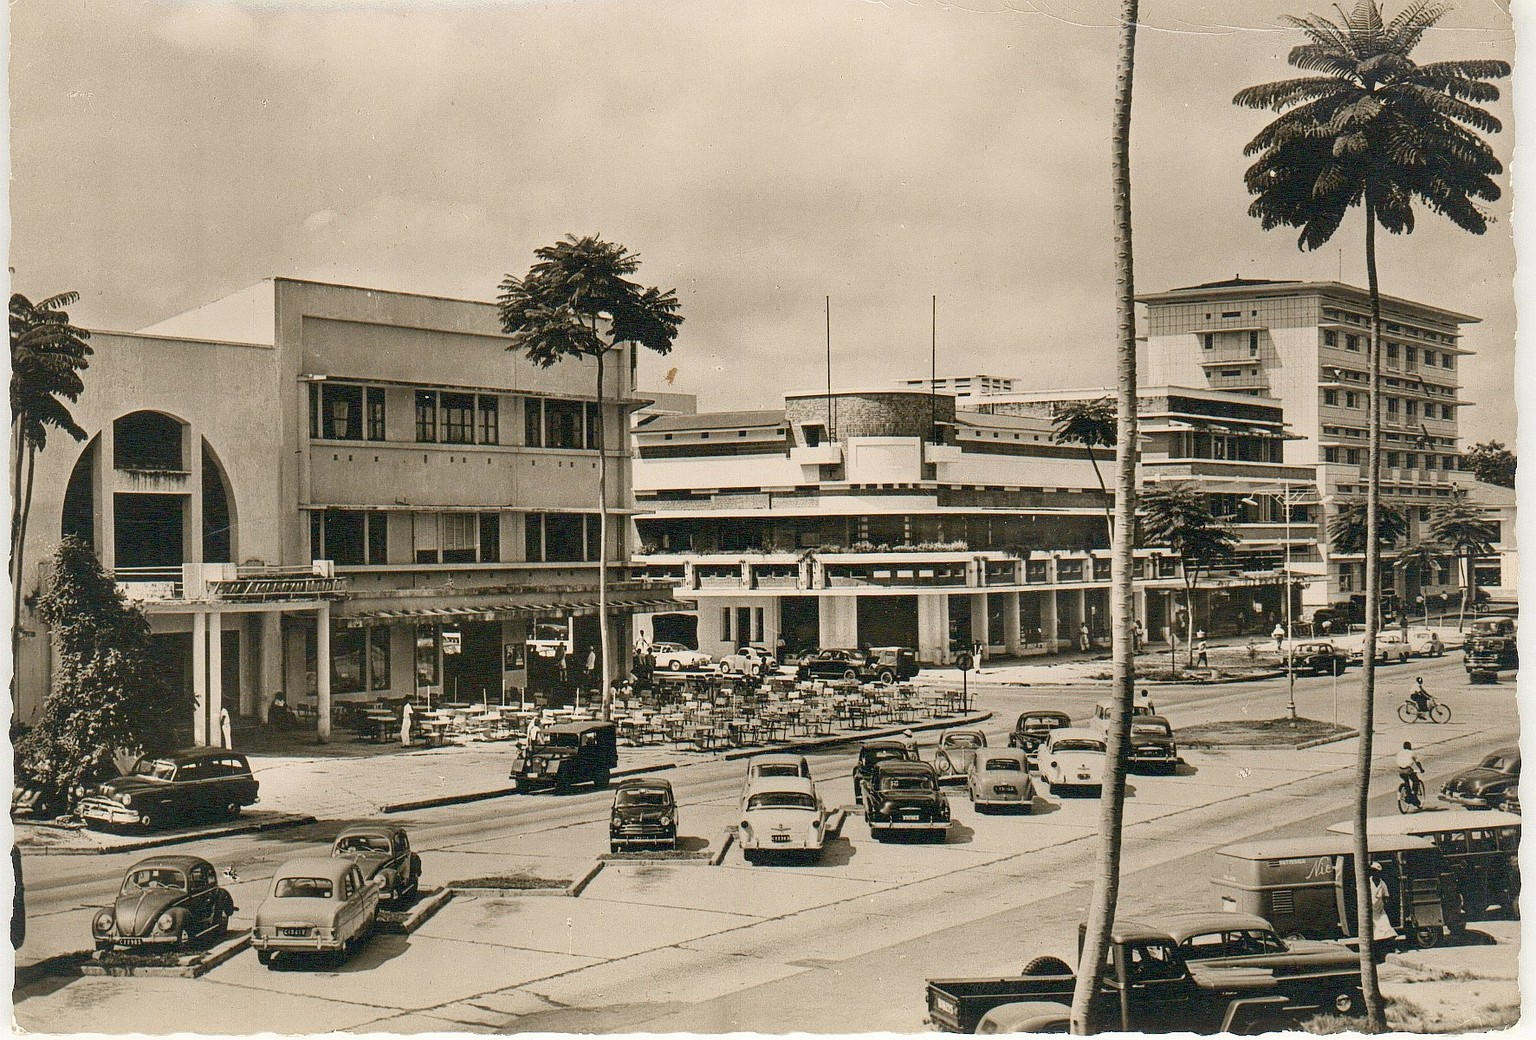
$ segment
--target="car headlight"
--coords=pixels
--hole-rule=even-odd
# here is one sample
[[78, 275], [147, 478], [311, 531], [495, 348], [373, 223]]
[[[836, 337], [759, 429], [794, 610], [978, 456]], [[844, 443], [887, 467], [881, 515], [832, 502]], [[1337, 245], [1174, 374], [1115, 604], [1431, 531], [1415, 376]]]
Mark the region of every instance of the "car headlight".
[[745, 820], [742, 820], [740, 826], [741, 830], [748, 835], [752, 834], [752, 829], [749, 822]]
[[622, 816], [617, 813], [614, 813], [611, 818], [611, 826], [615, 827], [622, 826], [623, 822]]
[[155, 928], [159, 931], [168, 933], [174, 930], [175, 924], [175, 916], [168, 912], [161, 915], [156, 922]]
[[659, 825], [665, 827], [670, 826], [673, 822], [673, 818], [672, 814], [668, 813], [661, 816], [658, 821]]
[[132, 805], [132, 798], [131, 794], [125, 792], [118, 795], [118, 799], [123, 806], [128, 807]]
[[93, 923], [93, 930], [103, 934], [108, 933], [112, 930], [115, 919], [112, 911], [103, 908], [95, 917]]

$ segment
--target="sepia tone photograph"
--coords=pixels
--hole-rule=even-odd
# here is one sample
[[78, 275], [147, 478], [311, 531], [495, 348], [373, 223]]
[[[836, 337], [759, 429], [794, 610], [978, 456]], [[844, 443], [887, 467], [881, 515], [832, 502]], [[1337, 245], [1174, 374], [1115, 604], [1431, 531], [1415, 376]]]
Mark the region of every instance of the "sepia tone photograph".
[[1516, 219], [1516, 35], [1536, 32], [1532, 8], [1498, 0], [16, 0], [9, 5], [11, 444], [9, 557], [12, 1029], [31, 1034], [1485, 1033], [1515, 1028], [1520, 1012]]

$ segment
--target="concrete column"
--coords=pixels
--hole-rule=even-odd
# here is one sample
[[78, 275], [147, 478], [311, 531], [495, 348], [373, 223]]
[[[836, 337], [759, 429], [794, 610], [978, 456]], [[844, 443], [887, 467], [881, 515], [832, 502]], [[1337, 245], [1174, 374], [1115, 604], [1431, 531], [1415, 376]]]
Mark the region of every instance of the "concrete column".
[[857, 626], [857, 602], [854, 596], [828, 596], [821, 598], [819, 615], [820, 631], [820, 646], [824, 648], [854, 647], [859, 645]]
[[192, 671], [194, 699], [193, 740], [196, 746], [208, 745], [207, 710], [208, 706], [207, 631], [207, 613], [195, 610], [192, 615], [192, 650], [193, 654]]
[[331, 685], [330, 662], [331, 656], [330, 637], [331, 613], [329, 603], [323, 603], [317, 611], [316, 630], [317, 722], [317, 738], [322, 743], [328, 742], [331, 730]]
[[259, 676], [256, 684], [255, 713], [263, 723], [268, 721], [270, 707], [275, 697], [284, 689], [281, 611], [270, 611], [259, 614]]
[[207, 662], [208, 670], [207, 744], [217, 745], [221, 742], [222, 734], [219, 724], [221, 710], [223, 706], [222, 689], [222, 639], [223, 631], [222, 614], [217, 611], [209, 611], [207, 628], [208, 646]]
[[925, 664], [947, 664], [949, 659], [948, 646], [949, 613], [947, 593], [921, 594], [917, 597], [918, 631], [918, 659]]
[[1053, 589], [1042, 593], [1040, 617], [1040, 625], [1046, 652], [1053, 653], [1057, 651], [1058, 637], [1058, 626], [1057, 591]]
[[183, 460], [189, 471], [187, 483], [188, 493], [184, 498], [184, 530], [182, 559], [187, 562], [199, 564], [203, 563], [203, 516], [201, 438], [197, 427], [190, 423], [183, 427]]
[[1015, 592], [1004, 593], [1003, 628], [1003, 643], [1009, 656], [1018, 656], [1022, 651], [1022, 643], [1020, 629], [1020, 592]]
[[971, 594], [971, 640], [972, 644], [979, 643], [985, 648], [991, 645], [989, 627], [988, 594], [984, 593]]
[[1073, 616], [1071, 634], [1072, 643], [1074, 648], [1080, 648], [1080, 627], [1086, 622], [1087, 616], [1086, 591], [1080, 587], [1073, 591], [1072, 601], [1073, 605]]

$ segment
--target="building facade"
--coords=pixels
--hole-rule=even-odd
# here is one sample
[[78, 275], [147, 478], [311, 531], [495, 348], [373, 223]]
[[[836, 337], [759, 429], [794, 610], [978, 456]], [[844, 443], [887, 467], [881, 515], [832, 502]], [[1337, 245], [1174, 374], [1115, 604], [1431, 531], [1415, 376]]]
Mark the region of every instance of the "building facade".
[[[66, 533], [86, 538], [126, 593], [144, 605], [168, 673], [197, 696], [193, 738], [207, 740], [221, 708], [262, 719], [278, 696], [299, 713], [312, 712], [323, 737], [334, 701], [386, 697], [494, 701], [533, 685], [559, 700], [584, 678], [571, 667], [596, 641], [598, 531], [597, 484], [600, 436], [608, 454], [612, 606], [623, 632], [633, 611], [653, 609], [670, 597], [628, 572], [632, 494], [626, 434], [633, 398], [631, 359], [609, 366], [600, 409], [593, 363], [569, 361], [545, 370], [509, 350], [491, 304], [275, 278], [134, 333], [92, 332], [95, 352], [74, 417], [89, 435], [82, 447], [58, 441], [40, 456], [27, 553], [29, 590], [37, 587], [50, 548]], [[35, 720], [49, 681], [48, 633], [28, 614], [18, 672], [18, 720]]]

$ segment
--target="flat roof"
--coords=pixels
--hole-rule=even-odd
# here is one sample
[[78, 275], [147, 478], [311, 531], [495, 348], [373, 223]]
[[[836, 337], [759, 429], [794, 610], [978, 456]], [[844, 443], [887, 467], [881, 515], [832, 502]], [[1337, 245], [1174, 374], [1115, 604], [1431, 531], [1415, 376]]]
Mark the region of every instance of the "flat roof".
[[692, 414], [666, 414], [660, 415], [638, 427], [637, 431], [645, 433], [750, 428], [769, 428], [784, 425], [786, 418], [784, 409], [767, 409], [712, 412]]
[[[1138, 294], [1135, 299], [1139, 303], [1170, 303], [1208, 296], [1319, 295], [1332, 295], [1352, 298], [1364, 305], [1369, 303], [1369, 290], [1337, 281], [1287, 281], [1237, 278], [1232, 280], [1206, 283], [1152, 293]], [[1382, 294], [1380, 298], [1384, 304], [1416, 311], [1448, 324], [1470, 324], [1480, 322], [1481, 318], [1423, 302]]]

